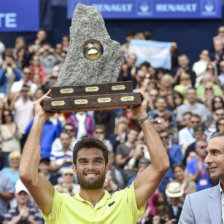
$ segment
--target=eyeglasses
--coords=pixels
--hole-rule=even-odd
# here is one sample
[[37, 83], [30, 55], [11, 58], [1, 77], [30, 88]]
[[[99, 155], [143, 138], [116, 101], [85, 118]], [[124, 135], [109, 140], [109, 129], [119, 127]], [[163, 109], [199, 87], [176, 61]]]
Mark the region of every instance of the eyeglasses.
[[75, 176], [71, 173], [65, 173], [62, 175], [69, 176]]
[[212, 87], [209, 87], [205, 88], [205, 90], [213, 90], [213, 88]]
[[9, 116], [11, 116], [11, 114], [3, 114], [4, 117]]
[[23, 74], [28, 75], [32, 74], [30, 73], [32, 72], [23, 72]]
[[151, 124], [161, 124], [162, 122], [162, 120], [156, 120], [151, 122], [153, 123]]
[[224, 126], [224, 123], [218, 123], [218, 125]]

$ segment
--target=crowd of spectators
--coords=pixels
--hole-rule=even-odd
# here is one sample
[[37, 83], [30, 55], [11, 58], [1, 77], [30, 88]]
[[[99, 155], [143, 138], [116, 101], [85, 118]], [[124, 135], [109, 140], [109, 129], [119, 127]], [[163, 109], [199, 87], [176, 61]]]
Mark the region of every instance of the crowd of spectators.
[[[132, 39], [152, 40], [151, 32], [127, 33], [125, 42], [121, 47], [124, 57], [117, 81], [133, 81], [133, 89], [142, 91], [149, 97], [148, 114], [166, 149], [170, 160], [170, 168], [162, 182], [147, 203], [145, 212], [138, 223], [151, 223], [155, 224], [164, 223], [177, 223], [179, 218], [184, 200], [187, 194], [210, 187], [217, 183], [211, 182], [204, 163], [207, 144], [211, 135], [215, 132], [224, 132], [224, 104], [223, 100], [224, 86], [224, 26], [220, 26], [213, 40], [213, 45], [201, 50], [198, 61], [190, 62], [190, 58], [178, 48], [177, 42], [171, 44], [172, 66], [170, 70], [152, 67], [149, 62], [144, 62], [138, 68], [136, 64], [137, 56], [129, 53], [129, 44]], [[14, 48], [6, 48], [0, 40], [0, 181], [0, 223], [44, 223], [41, 213], [27, 190], [19, 179], [19, 166], [22, 150], [33, 122], [33, 101], [39, 98], [57, 83], [57, 76], [66, 57], [69, 45], [69, 35], [63, 35], [62, 40], [53, 47], [47, 40], [47, 33], [41, 29], [37, 33], [33, 44], [27, 45], [26, 40], [21, 36], [16, 38]], [[140, 172], [150, 165], [150, 158], [141, 129], [136, 119], [129, 110], [118, 109], [109, 111], [96, 111], [56, 114], [45, 123], [41, 143], [41, 158], [39, 166], [39, 170], [55, 187], [58, 191], [74, 196], [80, 189], [76, 173], [72, 168], [72, 152], [76, 142], [86, 136], [98, 138], [107, 146], [109, 153], [108, 171], [104, 186], [107, 191], [111, 193], [129, 186]]]

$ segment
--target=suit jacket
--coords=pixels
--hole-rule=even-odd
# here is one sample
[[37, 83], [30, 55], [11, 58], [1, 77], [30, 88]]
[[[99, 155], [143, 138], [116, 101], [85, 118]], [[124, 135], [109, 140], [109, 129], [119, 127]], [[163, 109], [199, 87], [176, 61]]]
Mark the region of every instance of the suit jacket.
[[179, 224], [222, 224], [221, 200], [221, 198], [220, 185], [218, 184], [217, 186], [210, 188], [197, 192], [187, 195], [187, 196], [184, 203], [181, 215], [179, 220]]

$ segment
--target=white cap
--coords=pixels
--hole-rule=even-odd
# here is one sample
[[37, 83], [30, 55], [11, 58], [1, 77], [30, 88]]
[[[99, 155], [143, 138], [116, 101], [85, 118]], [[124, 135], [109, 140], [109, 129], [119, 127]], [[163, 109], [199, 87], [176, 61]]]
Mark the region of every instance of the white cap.
[[166, 188], [165, 192], [168, 197], [177, 198], [177, 197], [181, 197], [184, 193], [183, 189], [182, 189], [180, 184], [177, 182], [172, 182], [168, 184]]
[[16, 182], [15, 189], [15, 194], [18, 194], [22, 191], [27, 192], [25, 193], [29, 194], [29, 192], [27, 188], [25, 186], [20, 179]]

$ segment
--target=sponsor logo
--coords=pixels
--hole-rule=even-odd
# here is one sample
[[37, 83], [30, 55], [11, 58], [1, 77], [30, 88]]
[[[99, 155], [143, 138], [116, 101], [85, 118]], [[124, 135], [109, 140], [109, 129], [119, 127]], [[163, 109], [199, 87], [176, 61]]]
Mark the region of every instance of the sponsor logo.
[[114, 203], [115, 205], [115, 201], [114, 201], [110, 203], [109, 202], [108, 207], [111, 207]]
[[136, 14], [140, 16], [151, 15], [152, 13], [152, 1], [148, 0], [138, 0], [136, 3]]
[[214, 1], [210, 0], [206, 1], [203, 1], [201, 5], [201, 14], [204, 15], [215, 15], [217, 14], [216, 7], [216, 3]]
[[103, 13], [117, 12], [118, 13], [130, 13], [132, 11], [133, 5], [134, 4], [92, 4], [92, 6], [96, 8]]
[[8, 28], [16, 28], [17, 26], [16, 20], [17, 14], [15, 13], [0, 13], [0, 29], [1, 27]]

